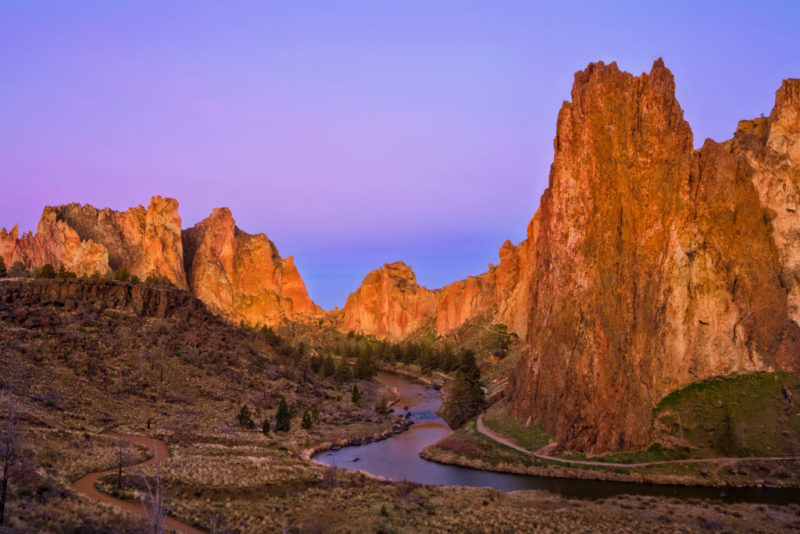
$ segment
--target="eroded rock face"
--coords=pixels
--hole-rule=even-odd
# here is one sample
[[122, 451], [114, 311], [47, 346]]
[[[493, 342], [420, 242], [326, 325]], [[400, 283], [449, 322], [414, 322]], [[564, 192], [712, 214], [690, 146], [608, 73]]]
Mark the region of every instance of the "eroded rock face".
[[211, 308], [237, 322], [242, 321], [252, 325], [275, 325], [288, 318], [306, 317], [320, 314], [322, 310], [312, 302], [291, 257], [282, 259], [273, 243], [263, 234], [250, 235], [238, 229], [228, 208], [218, 208], [206, 219], [183, 233], [183, 240], [185, 255], [185, 266], [191, 291]]
[[[480, 316], [505, 323], [511, 331], [523, 337], [527, 329], [527, 295], [532, 271], [529, 267], [531, 255], [529, 238], [516, 247], [507, 240], [499, 250], [500, 261], [499, 265], [490, 265], [486, 273], [449, 284], [439, 289], [431, 290], [419, 285], [411, 268], [402, 262], [388, 264], [368, 274], [357, 291], [351, 294], [342, 310], [331, 315], [341, 330], [376, 336], [380, 339], [400, 340], [423, 326], [431, 325], [438, 334], [445, 334], [459, 327], [472, 318]], [[529, 231], [529, 236], [535, 225], [532, 221]]]
[[374, 335], [381, 339], [399, 340], [421, 327], [436, 314], [436, 293], [417, 284], [417, 280], [411, 268], [402, 262], [395, 262], [368, 273], [357, 290], [349, 295], [346, 303], [337, 320], [342, 330]]
[[567, 448], [590, 451], [637, 448], [647, 445], [653, 407], [665, 394], [692, 381], [719, 374], [766, 369], [797, 369], [800, 365], [800, 329], [797, 322], [798, 242], [800, 223], [793, 212], [800, 180], [798, 169], [800, 80], [784, 81], [769, 119], [742, 122], [733, 140], [719, 144], [708, 139], [700, 151], [693, 151], [691, 131], [675, 98], [673, 76], [658, 59], [650, 73], [636, 77], [620, 71], [615, 65], [593, 64], [575, 76], [571, 102], [565, 102], [559, 114], [551, 179], [530, 229], [527, 353], [511, 377], [509, 392], [514, 412], [537, 419]]
[[96, 272], [102, 275], [124, 266], [130, 273], [144, 279], [149, 276], [166, 277], [182, 290], [187, 288], [183, 265], [180, 222], [177, 201], [155, 196], [147, 209], [139, 206], [121, 213], [107, 208], [100, 210], [89, 205], [71, 204], [44, 209], [35, 234], [28, 233], [18, 238], [16, 225], [10, 232], [0, 229], [0, 250], [8, 266], [18, 261], [28, 268], [36, 268], [48, 263], [57, 268], [62, 265], [80, 276], [87, 276]]

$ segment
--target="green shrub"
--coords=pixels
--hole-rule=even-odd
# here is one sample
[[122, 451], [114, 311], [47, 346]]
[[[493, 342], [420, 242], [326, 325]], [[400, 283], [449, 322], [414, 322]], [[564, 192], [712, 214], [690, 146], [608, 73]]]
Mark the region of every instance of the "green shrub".
[[237, 416], [237, 419], [240, 425], [245, 428], [252, 429], [255, 427], [254, 421], [252, 420], [252, 416], [250, 411], [246, 404], [243, 404]]
[[54, 279], [56, 276], [56, 272], [53, 266], [49, 263], [42, 266], [37, 272], [37, 277], [47, 279]]

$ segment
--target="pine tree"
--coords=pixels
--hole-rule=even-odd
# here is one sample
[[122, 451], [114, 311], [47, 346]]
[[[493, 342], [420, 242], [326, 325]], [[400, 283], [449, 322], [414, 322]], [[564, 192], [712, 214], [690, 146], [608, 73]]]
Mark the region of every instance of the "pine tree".
[[463, 351], [458, 369], [453, 379], [448, 398], [443, 404], [439, 414], [446, 421], [451, 428], [455, 429], [463, 425], [467, 420], [476, 415], [485, 407], [484, 391], [480, 381], [480, 371], [477, 366], [474, 353], [470, 351]]
[[361, 395], [356, 384], [354, 384], [352, 390], [352, 402], [357, 405], [361, 399]]
[[278, 408], [276, 415], [275, 430], [278, 431], [287, 432], [290, 430], [291, 422], [291, 416], [286, 399], [282, 396]]
[[270, 423], [268, 418], [267, 418], [263, 420], [262, 425], [262, 432], [265, 436], [269, 435], [270, 431]]
[[4, 260], [2, 256], [0, 256], [0, 278], [5, 277], [7, 274], [7, 268]]
[[303, 428], [307, 430], [311, 428], [313, 423], [312, 421], [312, 417], [309, 411], [310, 410], [305, 410], [302, 418], [302, 422], [301, 424], [302, 428]]

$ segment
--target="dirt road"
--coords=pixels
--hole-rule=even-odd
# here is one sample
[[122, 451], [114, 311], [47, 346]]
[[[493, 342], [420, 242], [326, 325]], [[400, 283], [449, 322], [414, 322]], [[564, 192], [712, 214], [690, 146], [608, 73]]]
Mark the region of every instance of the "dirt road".
[[[88, 474], [74, 483], [72, 488], [78, 493], [96, 501], [113, 505], [141, 517], [145, 517], [143, 505], [139, 502], [125, 501], [113, 497], [97, 490], [95, 485], [98, 480], [108, 475], [116, 473], [115, 469]], [[143, 462], [124, 467], [125, 470], [152, 465], [157, 456], [160, 462], [169, 457], [168, 448], [164, 442], [158, 440], [140, 436], [120, 435], [111, 435], [111, 437], [124, 440], [130, 443], [152, 448], [156, 454], [151, 458]], [[205, 532], [170, 517], [167, 517], [165, 522], [167, 529], [172, 530], [180, 534], [201, 534]]]

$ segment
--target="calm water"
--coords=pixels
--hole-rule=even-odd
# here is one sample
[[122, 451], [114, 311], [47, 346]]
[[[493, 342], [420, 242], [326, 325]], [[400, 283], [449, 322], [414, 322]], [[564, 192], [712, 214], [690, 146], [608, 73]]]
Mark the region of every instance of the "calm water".
[[395, 481], [404, 479], [430, 485], [492, 487], [502, 491], [530, 489], [545, 490], [576, 498], [602, 498], [622, 494], [648, 495], [681, 498], [697, 498], [718, 499], [733, 502], [757, 502], [784, 504], [800, 502], [800, 489], [752, 488], [708, 488], [561, 479], [491, 472], [435, 463], [423, 459], [418, 455], [421, 449], [447, 435], [451, 432], [445, 422], [435, 414], [442, 402], [438, 390], [414, 382], [403, 376], [379, 372], [378, 380], [399, 393], [403, 399], [394, 407], [396, 411], [407, 405], [415, 424], [407, 431], [383, 441], [321, 453], [314, 458], [328, 465], [334, 465], [353, 471], [360, 470]]

